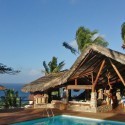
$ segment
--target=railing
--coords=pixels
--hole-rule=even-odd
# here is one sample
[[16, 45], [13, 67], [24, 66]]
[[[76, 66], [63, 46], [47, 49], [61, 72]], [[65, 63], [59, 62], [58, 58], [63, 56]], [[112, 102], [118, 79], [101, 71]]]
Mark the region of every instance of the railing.
[[53, 116], [54, 116], [54, 114], [51, 108], [47, 108], [47, 105], [45, 109], [44, 107], [43, 113], [43, 117], [44, 117], [44, 113], [46, 113], [48, 117]]

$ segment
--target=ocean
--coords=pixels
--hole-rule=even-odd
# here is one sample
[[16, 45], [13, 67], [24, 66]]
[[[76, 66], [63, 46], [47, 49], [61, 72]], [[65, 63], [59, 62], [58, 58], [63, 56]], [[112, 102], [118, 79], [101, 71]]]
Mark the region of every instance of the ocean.
[[[25, 100], [27, 100], [29, 95], [29, 93], [25, 93], [21, 91], [21, 90], [24, 85], [25, 84], [17, 83], [4, 83], [2, 84], [1, 82], [0, 86], [1, 85], [7, 88], [8, 89], [15, 89], [13, 90], [18, 91], [18, 93], [19, 97], [20, 97]], [[2, 91], [0, 91], [0, 96], [3, 96], [4, 94], [4, 92]]]
[[[28, 100], [29, 93], [25, 93], [21, 91], [21, 90], [24, 85], [25, 84], [18, 83], [14, 84], [16, 83], [12, 84], [14, 83], [3, 83], [5, 84], [0, 84], [1, 85], [2, 85], [8, 89], [15, 89], [13, 90], [18, 91], [19, 97], [23, 98], [21, 99], [24, 100]], [[81, 90], [78, 92], [76, 92], [72, 90], [71, 93], [72, 97], [75, 96], [77, 96], [81, 94], [82, 92], [83, 94], [83, 90]], [[4, 92], [2, 91], [0, 91], [0, 96], [3, 96], [4, 94]]]

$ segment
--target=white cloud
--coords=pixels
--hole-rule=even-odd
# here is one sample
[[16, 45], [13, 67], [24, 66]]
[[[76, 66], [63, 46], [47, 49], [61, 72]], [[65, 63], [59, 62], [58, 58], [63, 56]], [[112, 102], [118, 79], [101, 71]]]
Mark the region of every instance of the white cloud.
[[33, 69], [29, 70], [29, 75], [31, 76], [35, 76], [41, 73], [42, 74], [40, 69]]
[[78, 49], [78, 48], [76, 40], [72, 40], [74, 41], [70, 41], [69, 43], [73, 48]]
[[94, 41], [97, 37], [101, 36], [100, 37], [104, 38], [105, 36], [105, 35], [97, 33], [98, 34], [93, 35], [92, 40]]

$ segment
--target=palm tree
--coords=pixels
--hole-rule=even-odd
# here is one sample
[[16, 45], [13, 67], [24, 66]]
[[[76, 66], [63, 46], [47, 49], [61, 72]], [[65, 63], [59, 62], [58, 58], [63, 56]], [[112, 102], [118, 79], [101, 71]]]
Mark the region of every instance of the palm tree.
[[54, 57], [53, 56], [52, 61], [51, 60], [48, 64], [48, 66], [45, 61], [43, 61], [43, 65], [45, 70], [41, 72], [45, 72], [43, 73], [47, 74], [60, 72], [65, 64], [64, 61], [63, 61], [58, 64], [57, 63], [57, 59], [58, 58]]
[[1, 63], [0, 64], [0, 74], [6, 74], [4, 73], [9, 74], [15, 74], [21, 72], [18, 70], [14, 70], [13, 68], [9, 67], [8, 67], [5, 65]]
[[125, 49], [125, 21], [121, 26], [121, 35], [123, 42], [122, 48]]
[[77, 54], [75, 53], [79, 51], [82, 52], [86, 47], [90, 46], [88, 45], [96, 44], [106, 47], [108, 46], [108, 42], [104, 40], [100, 35], [99, 37], [97, 30], [92, 31], [87, 28], [83, 27], [79, 27], [77, 31], [76, 32], [76, 40], [78, 47], [78, 51], [77, 51], [67, 43], [65, 42], [63, 42], [63, 46], [68, 49], [72, 51], [70, 52]]

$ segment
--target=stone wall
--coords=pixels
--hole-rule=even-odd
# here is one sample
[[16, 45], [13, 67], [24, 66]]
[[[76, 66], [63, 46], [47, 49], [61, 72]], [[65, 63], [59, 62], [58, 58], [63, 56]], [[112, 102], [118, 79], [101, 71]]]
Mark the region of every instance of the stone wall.
[[103, 105], [98, 107], [97, 108], [97, 112], [105, 112], [113, 110], [112, 109], [112, 105]]
[[90, 105], [67, 105], [67, 110], [77, 111], [86, 112], [91, 112], [91, 110]]
[[49, 103], [47, 104], [34, 104], [34, 108], [54, 108], [54, 105]]
[[91, 109], [90, 108], [91, 112], [95, 112], [96, 114], [97, 110], [97, 93], [95, 92], [91, 92], [91, 101], [90, 105]]

